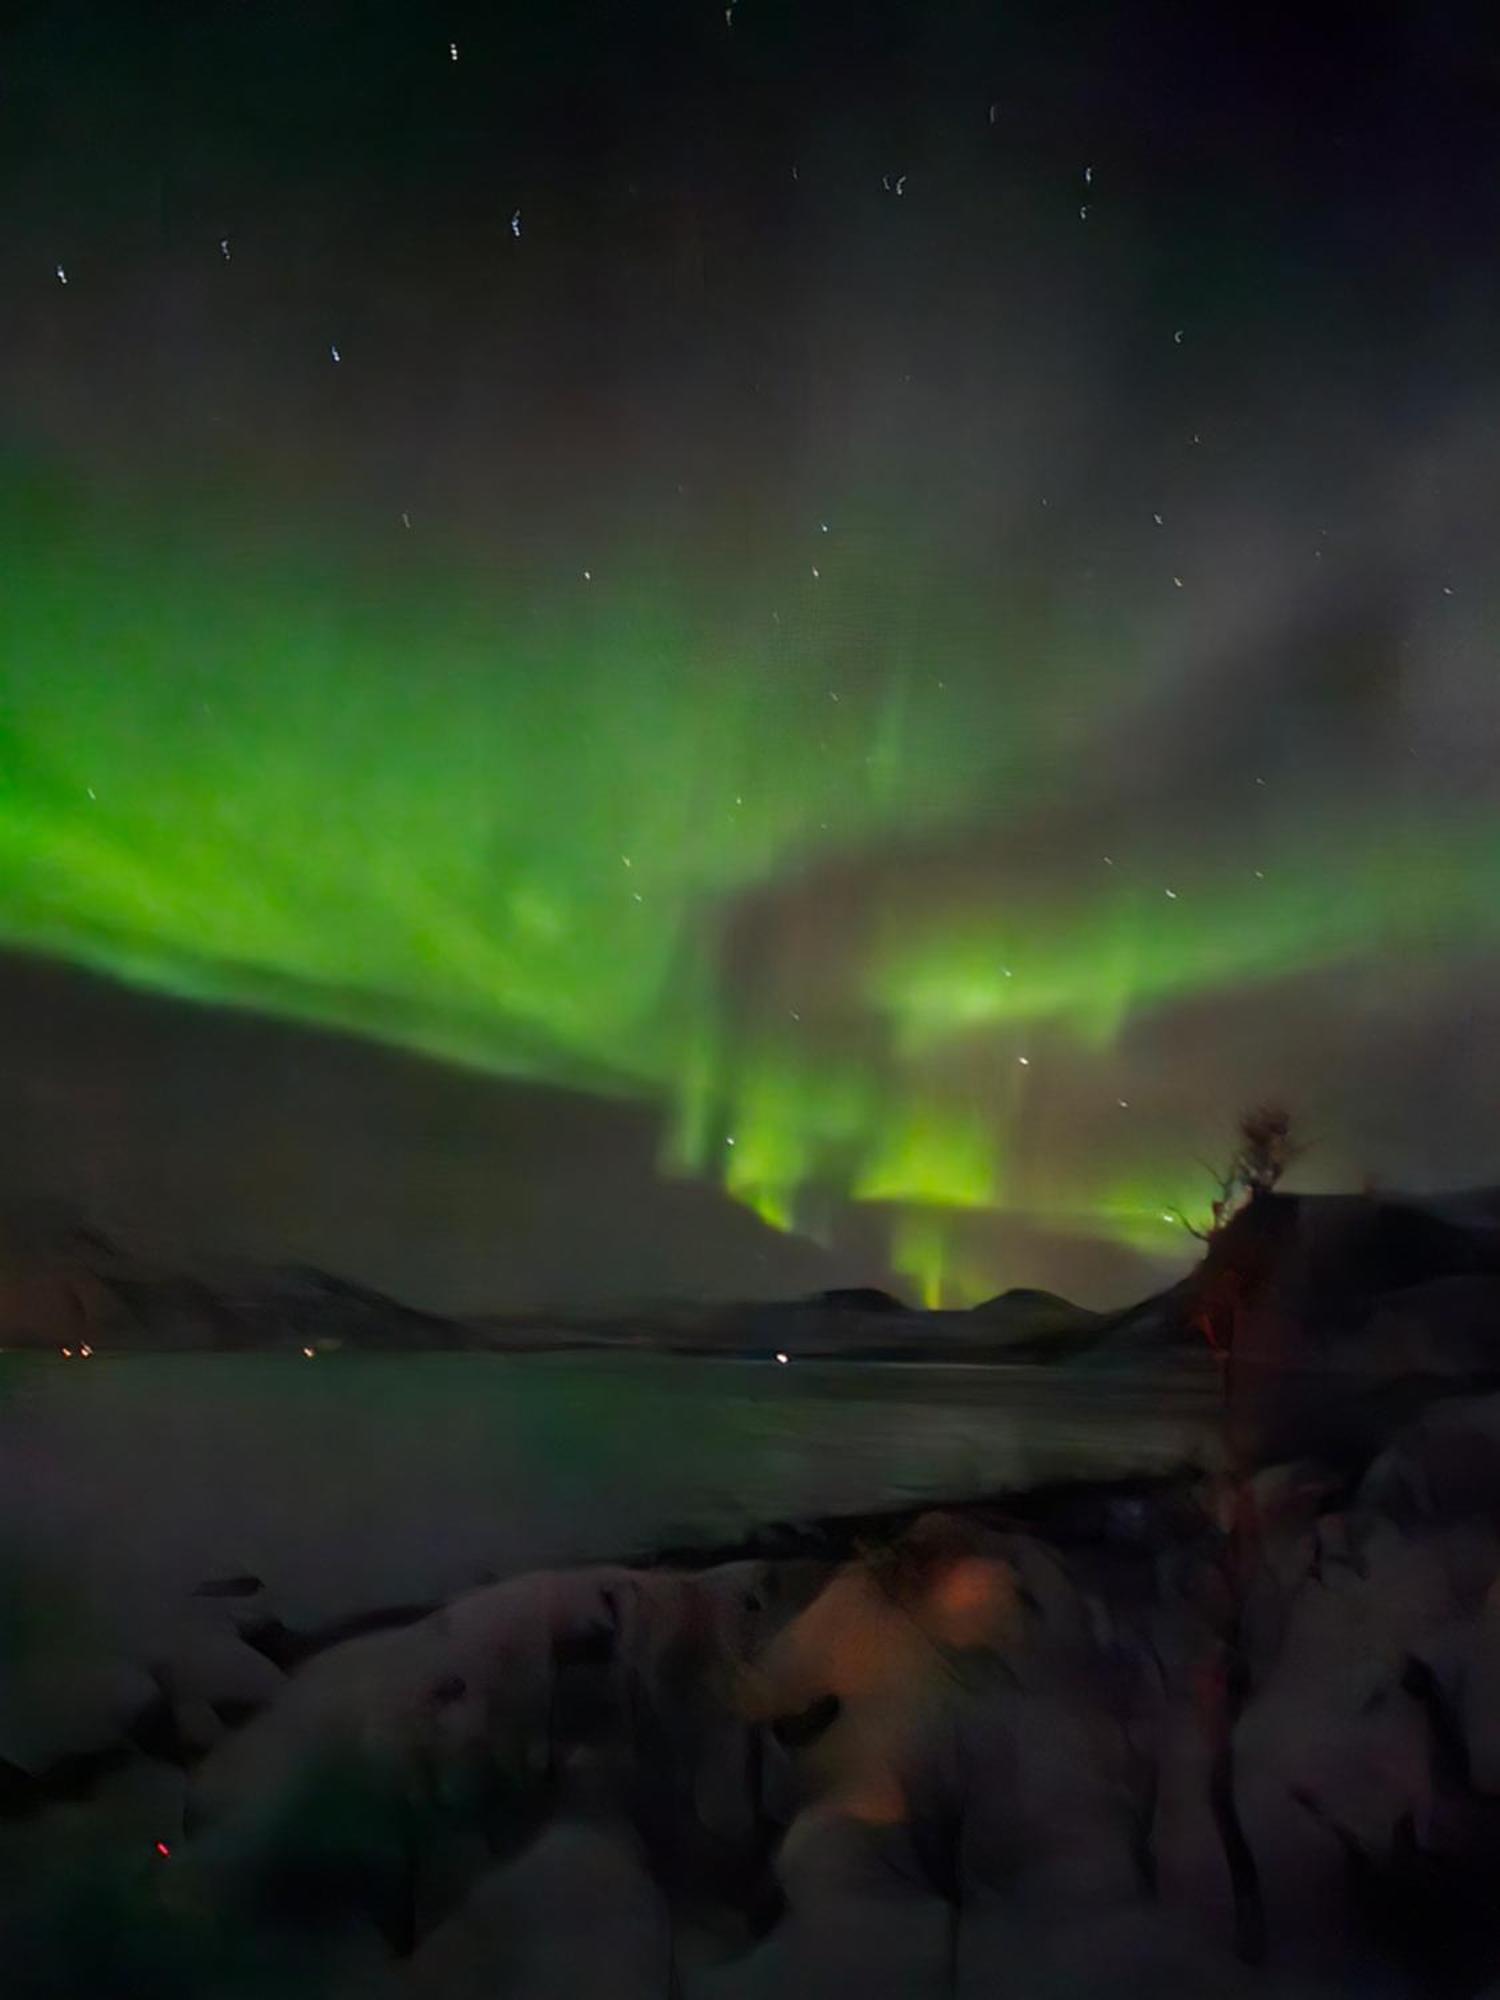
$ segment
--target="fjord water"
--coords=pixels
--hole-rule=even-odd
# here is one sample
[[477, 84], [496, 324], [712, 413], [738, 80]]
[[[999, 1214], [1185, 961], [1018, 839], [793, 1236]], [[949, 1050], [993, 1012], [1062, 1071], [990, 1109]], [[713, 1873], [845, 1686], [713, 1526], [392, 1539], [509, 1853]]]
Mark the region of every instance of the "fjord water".
[[111, 1624], [153, 1620], [205, 1579], [244, 1574], [264, 1579], [267, 1611], [298, 1627], [396, 1603], [430, 1601], [488, 1578], [533, 1567], [731, 1544], [758, 1525], [965, 1498], [1072, 1476], [1164, 1470], [1188, 1457], [1202, 1417], [1199, 1399], [1156, 1381], [1081, 1378], [1036, 1368], [710, 1360], [639, 1353], [496, 1356], [469, 1354], [342, 1354], [0, 1356], [0, 1520], [5, 1541]]

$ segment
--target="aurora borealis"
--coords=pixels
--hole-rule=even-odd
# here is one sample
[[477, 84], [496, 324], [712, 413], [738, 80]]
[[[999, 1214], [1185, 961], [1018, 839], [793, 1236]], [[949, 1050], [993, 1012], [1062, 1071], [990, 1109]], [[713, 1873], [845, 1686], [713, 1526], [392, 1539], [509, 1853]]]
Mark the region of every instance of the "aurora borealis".
[[[0, 942], [137, 990], [410, 1051], [487, 1086], [548, 1086], [649, 1117], [658, 1179], [706, 1182], [770, 1227], [885, 1266], [928, 1303], [964, 1303], [1013, 1282], [1086, 1292], [1081, 1244], [1171, 1259], [1219, 1138], [1247, 1097], [1284, 1096], [1315, 1138], [1312, 1178], [1460, 1179], [1497, 1170], [1478, 1107], [1496, 1080], [1500, 911], [1492, 540], [1495, 274], [1483, 247], [1495, 198], [1467, 73], [1438, 31], [1396, 21], [1356, 74], [1338, 35], [1256, 18], [1195, 27], [1160, 7], [1162, 33], [1124, 49], [1102, 6], [1028, 26], [975, 9], [763, 7], [572, 8], [523, 24], [503, 10], [206, 7], [179, 29], [136, 7], [80, 11], [94, 38], [39, 28], [14, 54], [32, 116], [8, 147], [18, 221], [5, 259], [11, 416], [0, 505]], [[536, 1168], [567, 1192], [568, 1164], [539, 1143]]]

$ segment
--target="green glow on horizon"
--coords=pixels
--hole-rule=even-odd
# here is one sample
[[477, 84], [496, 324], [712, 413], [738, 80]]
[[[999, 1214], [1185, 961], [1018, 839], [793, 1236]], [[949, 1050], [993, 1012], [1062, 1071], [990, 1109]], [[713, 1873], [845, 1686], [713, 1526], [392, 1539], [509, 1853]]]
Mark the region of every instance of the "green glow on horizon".
[[[1183, 1239], [1161, 1213], [1199, 1193], [1122, 1131], [1096, 1169], [1039, 1189], [1024, 1126], [1046, 1063], [1095, 1060], [1150, 1010], [1391, 952], [1463, 950], [1500, 937], [1500, 852], [1488, 821], [1406, 826], [1389, 810], [1346, 824], [1337, 842], [1293, 825], [1251, 859], [1220, 836], [1186, 859], [1132, 855], [1066, 892], [959, 872], [934, 886], [909, 857], [1019, 822], [1053, 773], [1142, 698], [1142, 647], [1073, 625], [1062, 609], [1006, 600], [935, 622], [929, 593], [893, 586], [875, 548], [825, 546], [823, 586], [778, 584], [782, 623], [765, 616], [769, 588], [695, 596], [621, 550], [587, 584], [424, 563], [408, 539], [383, 565], [203, 525], [190, 535], [17, 481], [3, 518], [12, 580], [0, 607], [0, 937], [143, 986], [358, 1033], [486, 1071], [640, 1099], [661, 1111], [663, 1171], [710, 1176], [777, 1230], [798, 1228], [831, 1197], [889, 1214], [892, 1264], [936, 1303], [996, 1288], [962, 1218], [1019, 1214], [1163, 1256]], [[855, 866], [882, 891], [798, 892]], [[759, 897], [774, 914], [738, 938]]]

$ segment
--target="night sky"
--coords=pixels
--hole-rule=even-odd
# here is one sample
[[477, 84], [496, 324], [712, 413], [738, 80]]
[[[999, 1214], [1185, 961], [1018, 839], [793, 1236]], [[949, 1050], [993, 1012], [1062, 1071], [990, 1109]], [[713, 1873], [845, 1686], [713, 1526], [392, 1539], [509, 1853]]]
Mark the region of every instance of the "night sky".
[[1310, 1142], [1302, 1184], [1440, 1186], [1500, 1176], [1500, 602], [1500, 38], [1482, 8], [824, 3], [459, 5], [311, 0], [51, 4], [1, 47], [0, 1110], [5, 1196], [50, 1199], [181, 1250], [315, 1258], [438, 1304], [505, 1304], [887, 1280], [933, 1304], [1039, 1283], [1094, 1301], [1128, 1296], [1191, 1247], [1170, 1210], [1200, 1208], [1240, 1106], [1282, 1099]]

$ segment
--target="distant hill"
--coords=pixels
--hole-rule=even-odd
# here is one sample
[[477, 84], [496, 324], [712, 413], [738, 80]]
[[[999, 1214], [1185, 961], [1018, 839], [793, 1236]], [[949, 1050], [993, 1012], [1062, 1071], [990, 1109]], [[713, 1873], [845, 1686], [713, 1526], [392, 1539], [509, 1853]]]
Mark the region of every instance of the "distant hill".
[[1087, 1350], [1116, 1316], [1084, 1308], [1056, 1294], [1033, 1288], [1013, 1288], [972, 1308], [969, 1314], [988, 1346], [1000, 1346], [1009, 1358], [1020, 1360], [1062, 1360]]
[[598, 1347], [780, 1361], [879, 1359], [974, 1363], [993, 1360], [1124, 1370], [1174, 1359], [1208, 1363], [1204, 1306], [1232, 1304], [1236, 1365], [1284, 1385], [1294, 1377], [1310, 1399], [1340, 1385], [1428, 1376], [1438, 1382], [1500, 1378], [1500, 1191], [1485, 1189], [1433, 1197], [1264, 1195], [1233, 1217], [1187, 1279], [1114, 1313], [1091, 1311], [1051, 1292], [1015, 1287], [967, 1311], [918, 1311], [879, 1287], [842, 1288], [788, 1301], [716, 1305], [673, 1300], [606, 1315], [541, 1313], [444, 1318], [315, 1268], [217, 1265], [184, 1272], [136, 1255], [94, 1229], [69, 1226], [0, 1235], [0, 1347], [98, 1352], [312, 1348], [402, 1351], [460, 1348], [512, 1352]]
[[354, 1283], [308, 1268], [211, 1267], [198, 1272], [182, 1272], [124, 1250], [96, 1229], [56, 1228], [35, 1236], [12, 1230], [0, 1241], [0, 1347], [94, 1352], [252, 1349], [325, 1344], [389, 1349], [467, 1343], [463, 1328]]
[[889, 1292], [877, 1287], [831, 1288], [815, 1295], [807, 1303], [830, 1310], [882, 1314], [905, 1313], [911, 1310], [902, 1300]]
[[309, 1266], [265, 1267], [220, 1262], [184, 1272], [125, 1249], [94, 1229], [61, 1227], [0, 1239], [0, 1347], [94, 1352], [332, 1348], [378, 1351], [473, 1349], [513, 1352], [593, 1347], [638, 1349], [765, 1359], [855, 1358], [980, 1360], [1009, 1349], [1045, 1351], [1065, 1333], [1075, 1339], [1102, 1319], [1044, 1293], [1013, 1292], [975, 1313], [920, 1311], [877, 1286], [834, 1289], [789, 1301], [719, 1305], [670, 1300], [610, 1314], [529, 1313], [449, 1318], [416, 1309], [370, 1288]]

